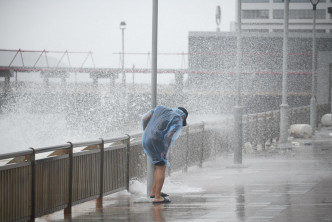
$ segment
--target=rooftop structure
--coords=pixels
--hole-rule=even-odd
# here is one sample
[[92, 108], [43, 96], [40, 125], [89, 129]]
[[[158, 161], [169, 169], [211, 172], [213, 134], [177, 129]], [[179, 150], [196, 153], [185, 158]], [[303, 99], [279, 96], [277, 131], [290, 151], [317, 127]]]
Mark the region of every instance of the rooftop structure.
[[[284, 4], [284, 0], [242, 0], [242, 32], [283, 32]], [[294, 32], [311, 33], [313, 25], [313, 7], [310, 0], [290, 0], [289, 9], [289, 32]], [[316, 17], [316, 32], [321, 33], [332, 33], [332, 15], [328, 13], [328, 8], [332, 6], [332, 0], [320, 0], [317, 6]]]
[[[236, 34], [231, 32], [189, 32], [189, 47], [188, 70], [196, 70], [197, 75], [189, 75], [189, 84], [206, 89], [216, 88], [230, 93], [235, 91], [235, 73], [236, 69], [235, 65], [236, 57]], [[283, 42], [282, 33], [267, 33], [247, 32], [242, 34], [242, 39], [243, 43], [242, 50], [241, 76], [243, 83], [242, 90], [244, 94], [252, 95], [265, 94], [263, 95], [271, 94], [280, 95], [281, 91], [282, 75], [282, 46]], [[289, 85], [289, 93], [295, 93], [299, 96], [311, 96], [312, 52], [312, 33], [289, 33], [288, 83]], [[332, 67], [331, 63], [332, 53], [332, 37], [331, 33], [318, 33], [316, 42], [317, 64], [317, 94], [318, 104], [323, 104], [328, 103], [332, 81]], [[200, 75], [198, 71], [204, 71], [208, 69], [211, 73], [208, 78], [204, 75]], [[301, 105], [305, 105], [309, 98], [302, 98], [303, 102]], [[246, 100], [249, 106], [253, 104], [250, 100]], [[281, 102], [277, 100], [276, 105]], [[258, 101], [257, 97], [254, 101]]]

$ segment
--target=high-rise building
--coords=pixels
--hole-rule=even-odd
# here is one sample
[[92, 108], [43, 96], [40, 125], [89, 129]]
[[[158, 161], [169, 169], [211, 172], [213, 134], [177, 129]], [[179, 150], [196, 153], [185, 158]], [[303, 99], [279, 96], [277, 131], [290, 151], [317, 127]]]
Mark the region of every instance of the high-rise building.
[[[242, 0], [242, 32], [283, 32], [284, 6], [284, 0]], [[313, 7], [310, 0], [290, 0], [289, 9], [289, 32], [294, 32], [311, 33], [313, 26]], [[316, 33], [332, 33], [332, 15], [328, 13], [328, 8], [332, 6], [332, 0], [320, 0], [317, 6], [316, 13]]]

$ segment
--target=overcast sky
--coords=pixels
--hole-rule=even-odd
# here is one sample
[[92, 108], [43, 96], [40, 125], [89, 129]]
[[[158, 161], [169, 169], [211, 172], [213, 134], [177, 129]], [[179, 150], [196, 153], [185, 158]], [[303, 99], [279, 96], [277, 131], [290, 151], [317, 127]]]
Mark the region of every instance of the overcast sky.
[[[128, 24], [125, 33], [125, 52], [145, 53], [151, 52], [152, 26], [152, 0], [0, 0], [0, 49], [40, 50], [79, 51], [93, 51], [96, 66], [109, 67], [119, 67], [119, 55], [115, 54], [121, 51], [121, 32], [118, 26], [122, 20]], [[235, 21], [236, 0], [159, 0], [158, 52], [171, 53], [188, 52], [188, 31], [216, 31], [215, 13], [217, 5], [221, 5], [222, 19], [220, 27], [222, 31], [229, 31], [231, 22]], [[149, 65], [147, 56], [143, 55], [138, 56], [128, 55], [125, 59], [125, 66], [130, 67], [134, 64], [138, 67], [144, 67]], [[176, 63], [178, 67], [183, 59], [179, 56], [159, 56], [158, 67], [167, 66]]]

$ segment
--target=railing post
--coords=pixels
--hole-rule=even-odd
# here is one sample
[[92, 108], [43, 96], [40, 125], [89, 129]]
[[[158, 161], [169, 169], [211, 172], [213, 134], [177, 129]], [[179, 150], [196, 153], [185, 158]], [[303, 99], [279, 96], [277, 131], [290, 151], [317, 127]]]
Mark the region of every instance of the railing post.
[[294, 124], [293, 119], [293, 114], [294, 116], [293, 110], [294, 109], [290, 108], [290, 112], [289, 116], [290, 120], [289, 119], [290, 125]]
[[259, 137], [260, 133], [258, 127], [259, 129], [259, 120], [258, 113], [256, 113], [255, 118], [255, 137], [253, 145], [255, 150], [257, 150], [257, 147], [259, 143], [260, 139]]
[[103, 206], [102, 205], [104, 189], [104, 157], [104, 142], [103, 138], [100, 138], [101, 142], [102, 140], [100, 147], [100, 191], [99, 198], [97, 198], [97, 207]]
[[267, 114], [268, 113], [264, 112], [264, 118], [263, 123], [264, 127], [263, 134], [264, 132], [263, 141], [263, 145], [265, 151], [265, 145], [267, 141], [267, 134], [268, 136], [267, 131], [268, 130], [267, 123]]
[[249, 129], [251, 128], [250, 125], [250, 115], [249, 114], [245, 115], [244, 114], [243, 120], [244, 120], [245, 117], [245, 121], [243, 121], [243, 125], [242, 127], [243, 133], [243, 138], [241, 147], [243, 147], [243, 145], [247, 142], [251, 142], [250, 139], [250, 133]]
[[30, 148], [33, 152], [30, 158], [31, 164], [31, 209], [30, 222], [34, 222], [35, 220], [35, 211], [36, 189], [36, 177], [35, 160], [35, 149], [31, 147], [32, 148]]
[[188, 163], [189, 147], [189, 124], [186, 129], [186, 148], [185, 157], [185, 161], [184, 172], [187, 172], [188, 170]]
[[200, 160], [199, 167], [201, 168], [203, 165], [203, 160], [204, 146], [204, 120], [202, 123], [202, 134], [201, 145]]
[[129, 189], [130, 175], [130, 161], [129, 163], [130, 159], [130, 135], [127, 134], [128, 138], [127, 139], [126, 157], [127, 161], [126, 176], [126, 188], [129, 193]]
[[67, 208], [64, 209], [64, 214], [65, 216], [72, 213], [72, 197], [73, 179], [73, 144], [70, 142], [66, 142], [70, 144], [70, 147], [68, 151], [69, 157], [69, 171], [68, 188], [68, 196], [69, 196]]
[[[276, 125], [272, 139], [275, 138], [280, 138], [280, 132], [278, 136], [278, 133], [280, 128], [280, 124], [278, 128], [278, 123], [280, 123], [280, 112], [278, 116], [277, 113], [277, 112], [272, 111], [273, 115], [273, 125]], [[288, 133], [288, 128], [287, 131]], [[288, 141], [288, 136], [287, 139]]]

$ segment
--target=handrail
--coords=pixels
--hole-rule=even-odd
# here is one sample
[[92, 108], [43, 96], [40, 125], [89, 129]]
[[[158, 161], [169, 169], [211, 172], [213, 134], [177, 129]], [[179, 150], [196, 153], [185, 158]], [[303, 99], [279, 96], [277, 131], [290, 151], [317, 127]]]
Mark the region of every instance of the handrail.
[[71, 147], [72, 146], [68, 143], [66, 144], [59, 145], [53, 146], [40, 148], [36, 148], [35, 151], [36, 154], [47, 152], [59, 150], [63, 149], [67, 149]]
[[5, 159], [13, 158], [15, 157], [29, 155], [33, 154], [33, 151], [31, 150], [23, 150], [25, 151], [11, 152], [13, 153], [0, 154], [0, 160]]
[[143, 132], [136, 132], [138, 133], [134, 133], [129, 135], [131, 138], [135, 137], [142, 136]]
[[98, 140], [94, 140], [90, 141], [80, 142], [72, 143], [74, 149], [75, 148], [85, 146], [97, 145], [101, 145], [102, 144], [102, 140], [100, 139]]
[[202, 128], [204, 126], [204, 122], [203, 121], [201, 122], [190, 124], [188, 124], [188, 125], [190, 129], [198, 128]]
[[128, 139], [130, 137], [127, 135], [123, 136], [121, 136], [113, 138], [105, 139], [104, 138], [104, 143], [109, 143], [121, 141]]

